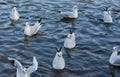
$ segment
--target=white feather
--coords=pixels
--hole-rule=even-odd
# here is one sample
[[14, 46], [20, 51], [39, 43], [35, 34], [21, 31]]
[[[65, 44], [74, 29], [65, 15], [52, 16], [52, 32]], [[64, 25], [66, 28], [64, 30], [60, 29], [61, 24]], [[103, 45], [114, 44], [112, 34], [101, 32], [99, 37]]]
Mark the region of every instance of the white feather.
[[28, 67], [27, 71], [29, 75], [33, 72], [35, 72], [36, 71], [38, 67], [38, 63], [35, 56], [33, 58], [33, 64], [32, 65]]
[[73, 32], [72, 34], [68, 34], [64, 41], [64, 46], [65, 48], [69, 48], [70, 49], [75, 47], [76, 46], [75, 35]]
[[109, 11], [104, 11], [104, 15], [103, 19], [105, 23], [113, 23], [112, 16], [111, 17], [111, 12]]
[[10, 19], [16, 21], [18, 20], [20, 16], [15, 6], [10, 13]]

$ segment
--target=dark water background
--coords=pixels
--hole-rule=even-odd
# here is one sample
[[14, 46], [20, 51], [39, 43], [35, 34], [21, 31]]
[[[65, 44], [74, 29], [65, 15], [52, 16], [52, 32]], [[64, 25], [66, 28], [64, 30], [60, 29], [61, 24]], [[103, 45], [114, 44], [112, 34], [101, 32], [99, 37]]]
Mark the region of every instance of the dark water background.
[[[7, 59], [7, 57], [13, 57], [19, 60], [25, 67], [28, 66], [32, 63], [32, 57], [35, 56], [37, 57], [39, 63], [39, 67], [37, 71], [33, 73], [31, 77], [120, 77], [120, 69], [116, 68], [112, 68], [112, 71], [109, 67], [109, 63], [108, 60], [112, 52], [111, 50], [113, 46], [118, 46], [120, 49], [120, 0], [0, 0], [0, 77], [13, 77], [15, 74], [15, 69], [10, 63]], [[70, 50], [65, 50], [63, 47], [62, 50], [66, 64], [66, 68], [62, 71], [57, 71], [53, 70], [51, 65], [56, 52], [55, 47], [63, 46], [63, 42], [66, 36], [69, 32], [69, 28], [73, 28], [76, 35], [77, 46], [74, 49]], [[39, 17], [43, 18], [42, 23], [43, 25], [39, 31], [37, 35], [29, 38], [25, 38], [23, 33], [24, 29], [24, 23], [27, 22], [31, 22], [32, 25], [35, 22], [41, 18]], [[74, 6], [72, 5], [77, 5], [79, 9], [79, 15], [78, 19], [74, 20], [65, 20], [61, 21], [60, 19], [61, 17], [59, 13], [58, 14], [58, 10], [70, 10]], [[103, 13], [103, 8], [105, 7], [110, 7], [108, 8], [112, 10], [112, 15], [114, 23], [109, 25], [103, 23], [102, 19]], [[9, 17], [9, 13], [14, 5], [15, 6], [16, 6], [21, 16], [19, 21], [15, 23], [12, 23], [8, 17]]]

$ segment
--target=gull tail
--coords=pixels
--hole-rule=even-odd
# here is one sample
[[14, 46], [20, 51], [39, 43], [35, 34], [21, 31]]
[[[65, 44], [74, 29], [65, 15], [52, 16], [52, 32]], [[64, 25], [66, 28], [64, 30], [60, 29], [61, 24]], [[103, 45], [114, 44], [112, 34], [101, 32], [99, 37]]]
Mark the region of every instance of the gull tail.
[[42, 19], [41, 17], [40, 20], [37, 21], [40, 23], [41, 23]]

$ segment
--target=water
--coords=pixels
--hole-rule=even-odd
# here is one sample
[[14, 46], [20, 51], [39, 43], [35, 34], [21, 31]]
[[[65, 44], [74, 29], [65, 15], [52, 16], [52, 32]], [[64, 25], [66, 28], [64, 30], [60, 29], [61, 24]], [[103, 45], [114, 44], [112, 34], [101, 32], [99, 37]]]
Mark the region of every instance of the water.
[[[31, 77], [101, 77], [119, 77], [120, 75], [120, 69], [116, 68], [110, 68], [108, 60], [112, 52], [111, 47], [116, 46], [120, 47], [120, 33], [120, 24], [120, 5], [120, 0], [66, 0], [14, 0], [1, 0], [0, 3], [0, 11], [1, 9], [0, 16], [0, 69], [1, 67], [0, 73], [0, 77], [13, 77], [15, 74], [16, 69], [10, 63], [7, 58], [8, 57], [13, 57], [19, 60], [25, 67], [30, 65], [32, 62], [32, 57], [35, 56], [37, 57], [39, 63], [39, 67], [37, 71], [33, 73]], [[66, 63], [66, 68], [62, 71], [56, 71], [52, 69], [52, 62], [56, 52], [54, 47], [58, 47], [63, 45], [63, 43], [64, 39], [69, 32], [69, 28], [73, 28], [76, 35], [77, 46], [73, 49], [71, 50], [67, 50], [63, 48], [62, 49]], [[43, 18], [42, 22], [42, 26], [37, 35], [32, 37], [26, 38], [23, 33], [24, 29], [24, 23], [27, 22], [31, 22], [32, 25], [35, 22], [41, 18], [39, 17]], [[71, 10], [72, 6], [76, 4], [79, 8], [79, 15], [78, 19], [74, 20], [60, 20], [61, 17], [57, 10]], [[112, 15], [114, 22], [113, 24], [108, 25], [103, 23], [102, 18], [103, 12], [103, 8], [105, 7], [110, 7], [108, 8], [112, 10]], [[15, 23], [12, 23], [8, 17], [9, 17], [9, 13], [11, 10], [12, 6], [16, 6], [21, 16], [19, 21]]]

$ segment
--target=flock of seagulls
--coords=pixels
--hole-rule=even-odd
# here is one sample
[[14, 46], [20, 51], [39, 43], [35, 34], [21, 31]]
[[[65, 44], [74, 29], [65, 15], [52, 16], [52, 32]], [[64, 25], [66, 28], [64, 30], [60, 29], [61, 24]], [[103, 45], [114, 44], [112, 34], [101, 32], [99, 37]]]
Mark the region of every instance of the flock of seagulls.
[[[17, 60], [13, 58], [8, 58], [8, 60], [12, 61], [17, 68], [16, 77], [30, 77], [31, 73], [35, 72], [37, 70], [38, 66], [38, 62], [35, 56], [33, 58], [33, 65], [32, 65], [27, 68], [23, 68], [22, 64]], [[62, 46], [61, 48], [57, 49], [59, 48], [56, 48], [56, 54], [54, 58], [52, 63], [52, 67], [57, 70], [61, 70], [65, 68], [65, 61], [63, 57], [63, 53], [61, 51]], [[28, 36], [32, 36], [37, 33], [39, 29], [40, 29], [42, 25], [41, 24], [41, 20], [43, 19], [41, 19], [32, 26], [30, 26], [30, 25], [27, 21], [25, 24], [24, 34]], [[74, 48], [76, 45], [75, 34], [72, 29], [70, 29], [70, 33], [67, 36], [64, 41], [64, 47], [70, 49]], [[110, 55], [109, 63], [116, 66], [120, 66], [120, 56], [118, 55], [118, 51], [117, 47], [113, 47], [113, 52], [111, 56]], [[72, 11], [68, 11], [64, 12], [61, 11], [59, 12], [63, 18], [78, 18], [78, 8], [77, 6], [73, 6]], [[112, 17], [111, 16], [111, 12], [106, 10], [103, 13], [103, 19], [104, 23], [113, 23]], [[10, 19], [14, 21], [15, 21], [19, 20], [20, 16], [16, 8], [17, 7], [14, 7], [11, 12], [10, 15]]]

